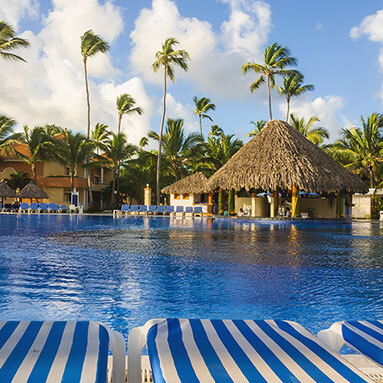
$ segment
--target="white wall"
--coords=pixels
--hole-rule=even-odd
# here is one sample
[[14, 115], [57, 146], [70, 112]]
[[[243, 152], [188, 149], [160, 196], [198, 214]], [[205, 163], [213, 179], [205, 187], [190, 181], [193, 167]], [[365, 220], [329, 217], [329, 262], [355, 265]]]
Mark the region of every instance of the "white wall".
[[371, 216], [371, 195], [368, 194], [364, 195], [354, 194], [352, 197], [352, 217], [354, 218], [365, 219], [369, 219]]

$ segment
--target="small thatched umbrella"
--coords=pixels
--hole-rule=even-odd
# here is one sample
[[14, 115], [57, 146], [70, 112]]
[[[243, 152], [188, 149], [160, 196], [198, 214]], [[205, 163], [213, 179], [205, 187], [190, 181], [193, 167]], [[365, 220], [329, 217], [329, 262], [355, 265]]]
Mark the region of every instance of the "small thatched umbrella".
[[198, 172], [184, 178], [162, 189], [161, 192], [167, 194], [186, 194], [184, 193], [198, 194], [207, 193], [209, 190], [207, 186], [207, 179], [202, 173]]
[[30, 198], [32, 202], [32, 199], [36, 199], [36, 200], [40, 199], [49, 198], [48, 197], [47, 193], [42, 190], [36, 185], [31, 181], [19, 192], [18, 196], [21, 198]]
[[340, 190], [352, 192], [366, 192], [369, 188], [360, 178], [350, 172], [334, 160], [321, 149], [306, 139], [302, 134], [285, 122], [278, 120], [272, 120], [250, 141], [239, 150], [232, 158], [209, 179], [208, 187], [212, 189], [221, 188], [227, 190], [233, 189], [237, 190], [244, 189], [248, 191], [252, 189], [258, 189], [275, 191], [279, 188], [286, 190], [293, 190], [293, 196], [297, 196], [299, 189], [309, 192], [325, 193], [336, 192]]
[[16, 192], [11, 188], [4, 182], [0, 182], [0, 196], [2, 200], [2, 206], [4, 203], [4, 197], [5, 199], [7, 197], [12, 198], [16, 197]]

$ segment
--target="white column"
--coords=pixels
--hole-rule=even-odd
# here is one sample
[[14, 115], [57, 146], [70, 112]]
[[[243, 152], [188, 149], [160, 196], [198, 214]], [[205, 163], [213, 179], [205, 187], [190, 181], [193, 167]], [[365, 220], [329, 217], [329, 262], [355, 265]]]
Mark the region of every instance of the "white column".
[[275, 199], [272, 195], [271, 199], [270, 208], [270, 217], [273, 218], [275, 217], [275, 213], [276, 197]]
[[100, 181], [102, 185], [104, 182], [104, 169], [105, 168], [101, 167], [101, 172]]
[[256, 216], [256, 198], [254, 193], [252, 194], [251, 207], [251, 216], [254, 217]]

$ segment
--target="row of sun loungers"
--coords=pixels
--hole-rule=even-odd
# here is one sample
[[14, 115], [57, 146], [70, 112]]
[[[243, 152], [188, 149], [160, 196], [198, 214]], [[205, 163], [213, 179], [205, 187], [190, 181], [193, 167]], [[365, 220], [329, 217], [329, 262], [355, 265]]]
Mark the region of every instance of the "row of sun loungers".
[[[131, 330], [128, 341], [128, 383], [140, 383], [144, 382], [141, 364], [143, 347], [147, 346], [152, 378], [155, 383], [224, 382], [273, 382], [374, 382], [383, 370], [382, 349], [383, 321], [368, 321], [338, 322], [328, 330], [320, 332], [317, 337], [296, 322], [280, 320], [219, 320], [183, 319], [152, 319], [143, 326]], [[91, 321], [67, 322], [0, 322], [0, 382], [27, 382], [31, 383], [52, 382], [122, 383], [126, 381], [125, 342], [123, 336], [100, 323]], [[352, 363], [340, 354], [338, 347], [345, 344], [369, 358], [374, 367], [366, 371], [356, 363]], [[114, 357], [107, 358], [110, 351]]]
[[67, 205], [61, 205], [54, 203], [39, 203], [41, 204], [35, 203], [27, 203], [23, 202], [19, 204], [4, 204], [4, 208], [0, 202], [0, 212], [8, 212], [29, 213], [27, 214], [34, 213], [53, 213], [51, 212], [60, 213], [67, 213]]
[[203, 211], [202, 207], [198, 206], [194, 207], [190, 206], [186, 207], [182, 206], [176, 206], [166, 205], [168, 206], [160, 205], [159, 206], [153, 205], [148, 206], [146, 205], [122, 205], [120, 210], [114, 210], [113, 213], [114, 216], [123, 215], [137, 215], [142, 214], [146, 215], [151, 214], [156, 215], [163, 214], [161, 215], [186, 216], [203, 216]]

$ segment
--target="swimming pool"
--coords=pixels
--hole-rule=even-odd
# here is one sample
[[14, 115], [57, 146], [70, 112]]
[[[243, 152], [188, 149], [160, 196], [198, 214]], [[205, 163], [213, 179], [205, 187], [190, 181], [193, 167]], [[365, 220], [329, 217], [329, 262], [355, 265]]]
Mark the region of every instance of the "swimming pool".
[[0, 215], [0, 233], [2, 245], [0, 249], [0, 316], [1, 320], [62, 319], [69, 320], [90, 319], [103, 321], [126, 336], [130, 329], [153, 317], [173, 317], [283, 319], [296, 320], [314, 332], [340, 319], [383, 318], [383, 225], [368, 222], [340, 223], [330, 222], [274, 223], [265, 221], [257, 223], [203, 220], [134, 217], [114, 219], [106, 216], [32, 215]]

